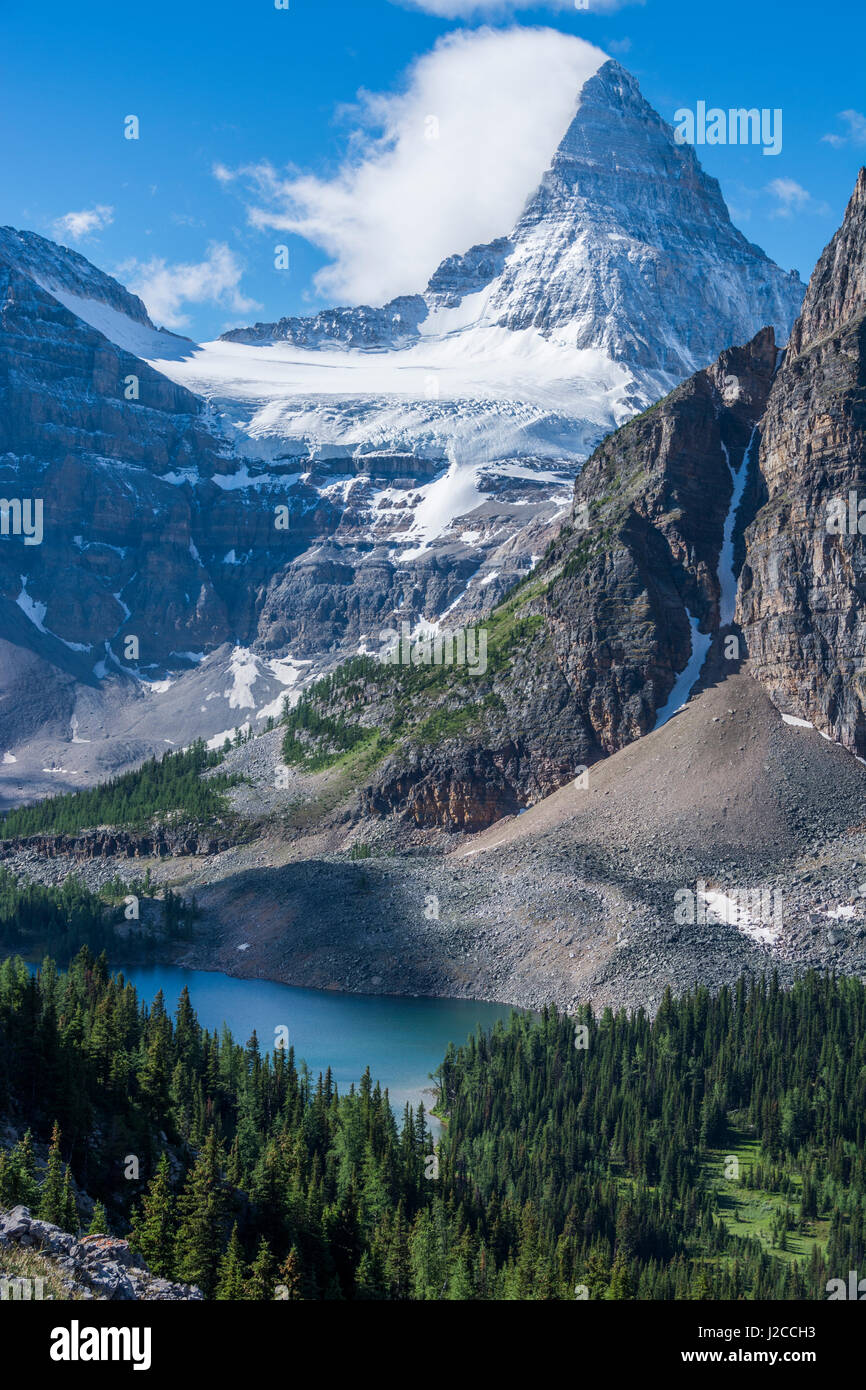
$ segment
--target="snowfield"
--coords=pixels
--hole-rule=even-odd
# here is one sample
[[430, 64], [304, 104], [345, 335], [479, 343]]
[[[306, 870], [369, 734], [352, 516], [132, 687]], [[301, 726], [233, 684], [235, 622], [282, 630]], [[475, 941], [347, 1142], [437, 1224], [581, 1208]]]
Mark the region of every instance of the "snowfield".
[[599, 439], [675, 384], [673, 377], [638, 383], [630, 369], [596, 349], [577, 349], [543, 338], [534, 330], [513, 331], [489, 325], [472, 325], [436, 334], [435, 313], [422, 341], [408, 348], [379, 351], [298, 348], [286, 343], [255, 346], [220, 340], [198, 346], [182, 357], [148, 359], [153, 367], [210, 402], [236, 449], [263, 458], [284, 452], [288, 441], [315, 457], [340, 457], [381, 450], [480, 463], [529, 455], [580, 462]]

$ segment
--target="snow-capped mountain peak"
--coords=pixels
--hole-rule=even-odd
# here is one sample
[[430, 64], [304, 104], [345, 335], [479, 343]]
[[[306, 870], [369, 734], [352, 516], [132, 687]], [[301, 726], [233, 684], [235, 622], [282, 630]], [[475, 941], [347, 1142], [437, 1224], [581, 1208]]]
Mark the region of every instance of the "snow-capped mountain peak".
[[[305, 348], [405, 349], [459, 330], [475, 333], [493, 327], [519, 332], [528, 328], [565, 349], [600, 349], [613, 360], [679, 378], [714, 359], [725, 344], [749, 340], [761, 325], [772, 324], [780, 340], [785, 342], [805, 289], [795, 273], [785, 274], [733, 226], [717, 181], [704, 173], [691, 146], [676, 144], [672, 130], [643, 98], [636, 80], [612, 59], [585, 82], [573, 120], [521, 218], [507, 236], [445, 259], [423, 292], [379, 308], [332, 309], [309, 319], [286, 319], [224, 334], [222, 341], [271, 346], [283, 341]], [[443, 316], [472, 298], [476, 302], [459, 318]]]
[[731, 343], [747, 342], [768, 323], [785, 342], [805, 291], [796, 274], [786, 275], [733, 226], [717, 182], [703, 172], [692, 148], [677, 144], [672, 130], [643, 98], [635, 78], [610, 59], [583, 85], [572, 121], [517, 225], [492, 242], [446, 258], [423, 291], [378, 308], [352, 307], [236, 330], [177, 361], [158, 361], [159, 368], [226, 411], [237, 447], [276, 457], [290, 446], [338, 458], [382, 450], [471, 465], [516, 457], [581, 462], [601, 436], [656, 399]]
[[514, 248], [491, 295], [490, 310], [497, 323], [514, 330], [531, 327], [581, 348], [602, 348], [614, 358], [640, 368], [683, 375], [712, 361], [725, 344], [747, 342], [760, 326], [770, 323], [785, 342], [805, 291], [796, 273], [785, 274], [733, 226], [717, 182], [703, 171], [691, 146], [675, 143], [673, 132], [643, 97], [636, 80], [615, 61], [609, 61], [583, 87], [578, 110], [535, 194], [511, 236]]

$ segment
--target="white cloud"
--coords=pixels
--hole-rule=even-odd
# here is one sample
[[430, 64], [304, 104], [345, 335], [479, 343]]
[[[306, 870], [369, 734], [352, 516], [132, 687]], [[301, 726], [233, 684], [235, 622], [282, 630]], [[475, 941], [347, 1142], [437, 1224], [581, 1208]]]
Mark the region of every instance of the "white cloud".
[[539, 0], [516, 0], [390, 0], [404, 8], [418, 9], [435, 16], [450, 19], [499, 18], [532, 8], [542, 8], [554, 11], [610, 12], [628, 3], [643, 3], [645, 0], [579, 0]]
[[396, 295], [419, 291], [443, 258], [509, 232], [548, 164], [574, 113], [580, 89], [607, 56], [582, 40], [544, 27], [449, 32], [408, 70], [403, 91], [387, 94], [360, 93], [347, 158], [332, 178], [276, 170], [268, 164], [232, 171], [218, 164], [213, 173], [224, 184], [238, 181], [255, 191], [248, 212], [251, 223], [264, 230], [299, 234], [324, 249], [332, 260], [315, 278], [316, 291], [332, 301], [379, 304]]
[[188, 327], [189, 319], [181, 310], [184, 304], [218, 303], [241, 315], [262, 307], [241, 293], [239, 284], [244, 270], [231, 250], [225, 243], [213, 243], [209, 246], [207, 258], [199, 263], [170, 265], [163, 258], [155, 257], [147, 261], [129, 260], [116, 270], [130, 289], [142, 298], [155, 321], [171, 329]]
[[765, 188], [779, 201], [771, 216], [787, 218], [798, 212], [810, 212], [823, 215], [830, 210], [825, 202], [816, 201], [806, 189], [793, 179], [783, 177], [771, 181]]
[[836, 133], [826, 134], [821, 140], [837, 148], [849, 143], [857, 145], [866, 145], [866, 116], [854, 109], [848, 109], [839, 113], [839, 118], [845, 122], [848, 128], [846, 133], [842, 135]]
[[74, 240], [83, 240], [111, 224], [114, 219], [114, 207], [96, 204], [93, 208], [79, 211], [71, 211], [63, 215], [53, 223], [56, 236], [66, 236]]

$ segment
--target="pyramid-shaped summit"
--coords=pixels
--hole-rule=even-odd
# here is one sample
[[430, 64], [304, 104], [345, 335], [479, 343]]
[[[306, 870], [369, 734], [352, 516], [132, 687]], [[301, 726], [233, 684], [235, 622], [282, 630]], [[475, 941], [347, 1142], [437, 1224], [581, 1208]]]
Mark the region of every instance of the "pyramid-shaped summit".
[[784, 273], [733, 226], [717, 181], [704, 173], [691, 146], [676, 144], [672, 129], [645, 100], [634, 77], [612, 60], [584, 85], [576, 115], [512, 235], [513, 251], [490, 301], [496, 321], [514, 330], [533, 327], [583, 348], [601, 348], [613, 358], [638, 367], [683, 375], [714, 360], [726, 344], [748, 342], [762, 325], [773, 324], [779, 341], [786, 341], [806, 289], [795, 272]]
[[771, 323], [780, 342], [786, 342], [806, 289], [795, 272], [785, 273], [733, 226], [717, 181], [703, 171], [691, 146], [676, 144], [673, 131], [644, 98], [634, 77], [610, 59], [584, 84], [575, 115], [539, 185], [510, 235], [447, 258], [433, 275], [423, 295], [407, 296], [381, 309], [336, 309], [311, 319], [287, 319], [224, 335], [236, 341], [288, 340], [304, 346], [404, 346], [436, 335], [436, 312], [487, 292], [466, 318], [465, 331], [496, 327], [514, 331], [532, 330], [565, 349], [600, 349], [608, 358], [657, 377], [655, 392], [714, 360], [728, 344], [748, 342], [761, 327]]

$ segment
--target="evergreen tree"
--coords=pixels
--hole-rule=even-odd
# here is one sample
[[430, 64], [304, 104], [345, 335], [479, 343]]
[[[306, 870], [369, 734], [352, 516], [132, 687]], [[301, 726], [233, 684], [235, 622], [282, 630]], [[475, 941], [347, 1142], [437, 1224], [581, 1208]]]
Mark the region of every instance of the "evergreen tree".
[[248, 1278], [245, 1282], [246, 1297], [255, 1301], [269, 1301], [275, 1299], [275, 1262], [266, 1238], [262, 1237], [255, 1259], [250, 1267]]
[[222, 1252], [227, 1213], [227, 1194], [221, 1174], [222, 1156], [215, 1130], [211, 1129], [188, 1177], [178, 1202], [179, 1221], [175, 1244], [175, 1268], [179, 1279], [199, 1286], [207, 1297], [214, 1289], [220, 1256]]
[[281, 1299], [288, 1301], [299, 1301], [302, 1297], [302, 1285], [301, 1264], [297, 1247], [293, 1246], [277, 1271], [276, 1285]]
[[68, 1211], [65, 1183], [65, 1168], [61, 1152], [61, 1132], [56, 1119], [52, 1129], [50, 1147], [43, 1182], [41, 1188], [38, 1207], [38, 1218], [67, 1230]]
[[130, 1243], [141, 1255], [151, 1273], [163, 1278], [173, 1278], [175, 1265], [175, 1202], [171, 1185], [168, 1155], [164, 1151], [158, 1161], [154, 1176], [139, 1208], [133, 1212]]
[[237, 1224], [235, 1224], [227, 1248], [220, 1261], [218, 1271], [215, 1299], [225, 1301], [238, 1301], [248, 1297], [244, 1275], [245, 1267], [242, 1247], [238, 1235]]
[[111, 1235], [107, 1215], [104, 1205], [99, 1200], [94, 1205], [92, 1216], [87, 1232], [88, 1235]]

